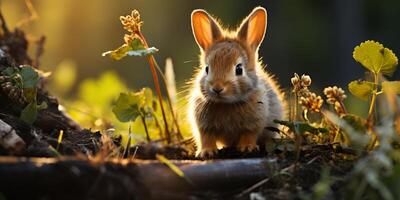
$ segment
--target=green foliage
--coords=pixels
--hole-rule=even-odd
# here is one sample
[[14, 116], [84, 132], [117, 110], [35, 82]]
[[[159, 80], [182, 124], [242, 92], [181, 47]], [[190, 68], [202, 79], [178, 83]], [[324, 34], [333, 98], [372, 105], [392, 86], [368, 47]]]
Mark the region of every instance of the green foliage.
[[47, 103], [43, 102], [39, 105], [37, 105], [37, 85], [39, 81], [39, 74], [32, 66], [24, 65], [19, 68], [15, 68], [9, 67], [2, 71], [2, 74], [7, 76], [11, 78], [13, 84], [20, 90], [22, 90], [24, 96], [28, 104], [21, 112], [20, 117], [23, 121], [29, 124], [33, 124], [37, 117], [38, 110], [45, 109], [47, 108]]
[[[390, 49], [386, 48], [381, 44], [377, 42], [371, 41], [367, 41], [362, 43], [356, 47], [353, 53], [353, 58], [368, 70], [374, 74], [374, 83], [366, 81], [354, 81], [349, 84], [349, 89], [352, 94], [364, 100], [368, 100], [369, 95], [377, 95], [379, 91], [377, 91], [379, 84], [378, 78], [380, 73], [387, 75], [391, 75], [396, 69], [398, 62], [398, 60], [396, 56]], [[383, 92], [390, 90], [395, 92], [399, 90], [399, 83], [395, 81], [396, 82], [386, 82], [382, 83]]]
[[[121, 122], [112, 115], [112, 105], [115, 100], [115, 97], [118, 96], [121, 91], [127, 91], [127, 87], [118, 76], [115, 72], [109, 71], [104, 73], [98, 79], [85, 79], [78, 87], [78, 94], [76, 98], [72, 99], [63, 99], [62, 104], [66, 106], [69, 115], [83, 126], [92, 128], [94, 130], [102, 131], [112, 126], [116, 128], [116, 130], [127, 130], [128, 126]], [[58, 90], [57, 85], [53, 85], [53, 90]]]
[[154, 47], [146, 48], [145, 47], [142, 41], [138, 38], [134, 38], [130, 43], [128, 46], [128, 44], [124, 44], [116, 49], [111, 51], [104, 52], [101, 56], [108, 56], [113, 59], [115, 60], [119, 60], [123, 58], [128, 55], [131, 56], [137, 56], [141, 57], [155, 54], [158, 50], [158, 49]]
[[38, 106], [36, 102], [31, 102], [25, 107], [21, 113], [20, 119], [29, 124], [33, 124], [35, 121], [37, 117], [38, 110], [46, 109], [48, 105], [47, 104], [46, 102], [43, 102], [39, 105]]
[[[379, 79], [381, 74], [386, 75], [391, 75], [395, 72], [398, 62], [398, 60], [396, 56], [390, 49], [386, 48], [381, 44], [377, 42], [371, 41], [367, 41], [362, 43], [354, 49], [353, 58], [358, 62], [362, 64], [362, 66], [371, 72], [373, 76], [373, 82], [361, 81], [354, 81], [349, 84], [349, 89], [352, 94], [364, 100], [368, 100], [369, 96], [371, 96], [371, 99], [369, 108], [367, 122], [367, 126], [370, 133], [372, 131], [372, 127], [374, 123], [374, 113], [376, 101], [378, 95], [384, 92], [388, 92], [398, 94], [400, 89], [398, 81], [380, 83]], [[380, 87], [383, 90], [379, 91]]]
[[30, 88], [28, 89], [36, 88], [36, 86], [39, 80], [39, 75], [37, 71], [31, 67], [29, 66], [23, 66], [20, 71], [20, 74], [22, 78], [22, 84], [23, 88]]
[[363, 100], [367, 101], [374, 89], [374, 83], [367, 81], [362, 81], [358, 80], [356, 81], [352, 81], [348, 86], [349, 90], [354, 96], [358, 97]]
[[25, 122], [29, 124], [31, 124], [36, 120], [37, 116], [37, 104], [34, 102], [32, 102], [27, 105], [21, 113], [20, 119], [21, 119]]
[[12, 67], [8, 67], [1, 72], [2, 74], [7, 76], [11, 76], [15, 75], [18, 71], [14, 70], [16, 69]]
[[116, 116], [121, 122], [128, 122], [133, 120], [137, 118], [136, 117], [140, 115], [140, 111], [139, 106], [141, 100], [141, 96], [131, 92], [126, 92], [128, 93], [121, 93], [116, 102], [113, 108], [113, 112]]
[[391, 75], [396, 69], [397, 63], [398, 65], [398, 60], [394, 53], [390, 49], [386, 48], [381, 44], [377, 42], [368, 40], [362, 43], [354, 49], [353, 58], [368, 70], [376, 74], [381, 73], [387, 75]]
[[153, 107], [152, 109], [153, 103], [153, 95], [151, 89], [147, 88], [143, 88], [140, 92], [135, 93], [131, 92], [121, 93], [116, 102], [113, 108], [113, 112], [120, 121], [123, 122], [133, 121], [137, 117], [140, 115], [147, 115], [152, 113], [153, 111]]
[[38, 110], [47, 108], [47, 103], [43, 102], [39, 105], [37, 105], [37, 99], [36, 101], [37, 91], [37, 86], [39, 79], [39, 75], [37, 71], [31, 67], [29, 66], [23, 66], [20, 71], [19, 73], [21, 77], [22, 81], [22, 85], [25, 97], [27, 100], [29, 104], [25, 107], [21, 113], [20, 118], [24, 121], [29, 124], [33, 124], [35, 121], [37, 117]]

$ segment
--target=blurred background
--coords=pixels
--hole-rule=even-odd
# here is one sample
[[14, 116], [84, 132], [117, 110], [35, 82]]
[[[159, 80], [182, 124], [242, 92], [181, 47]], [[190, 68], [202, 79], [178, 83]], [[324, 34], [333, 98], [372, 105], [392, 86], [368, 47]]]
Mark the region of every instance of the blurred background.
[[[113, 49], [123, 44], [123, 36], [126, 32], [122, 27], [119, 20], [119, 15], [129, 15], [132, 9], [139, 9], [144, 23], [142, 30], [150, 45], [156, 47], [160, 50], [155, 57], [163, 68], [166, 58], [172, 58], [176, 74], [178, 89], [179, 91], [191, 77], [193, 70], [198, 64], [198, 56], [199, 50], [192, 35], [190, 23], [190, 14], [193, 9], [202, 8], [221, 19], [226, 27], [236, 27], [253, 8], [260, 5], [268, 9], [268, 25], [266, 37], [261, 47], [260, 52], [268, 71], [275, 74], [282, 86], [288, 88], [294, 72], [310, 75], [316, 92], [321, 94], [323, 87], [334, 85], [340, 86], [347, 90], [348, 82], [364, 77], [364, 69], [351, 58], [354, 47], [364, 41], [370, 39], [378, 41], [399, 55], [400, 43], [400, 25], [398, 27], [400, 0], [333, 0], [329, 1], [311, 0], [302, 1], [296, 0], [283, 0], [243, 1], [221, 0], [216, 1], [158, 0], [147, 1], [143, 0], [117, 1], [79, 0], [31, 0], [40, 18], [22, 27], [32, 38], [46, 35], [45, 51], [41, 61], [41, 69], [54, 72], [54, 83], [49, 85], [52, 92], [67, 99], [76, 98], [81, 92], [84, 97], [85, 90], [97, 90], [93, 98], [101, 98], [101, 90], [109, 84], [114, 84], [109, 90], [111, 96], [127, 88], [137, 90], [145, 86], [153, 87], [150, 70], [145, 59], [130, 57], [117, 61], [101, 56], [102, 52]], [[30, 15], [24, 0], [1, 0], [0, 5], [9, 27], [12, 28], [22, 19]], [[365, 103], [350, 97], [348, 101], [354, 105], [350, 110], [360, 111]], [[104, 77], [108, 81], [101, 86], [95, 81]], [[400, 79], [399, 69], [391, 79]]]

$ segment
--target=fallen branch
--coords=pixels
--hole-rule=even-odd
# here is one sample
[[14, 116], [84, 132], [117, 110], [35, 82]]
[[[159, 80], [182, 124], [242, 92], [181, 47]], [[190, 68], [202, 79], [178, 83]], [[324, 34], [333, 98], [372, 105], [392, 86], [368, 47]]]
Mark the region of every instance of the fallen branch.
[[128, 199], [140, 198], [167, 199], [179, 197], [181, 198], [203, 194], [210, 191], [224, 191], [228, 193], [234, 193], [259, 181], [272, 176], [270, 160], [264, 159], [245, 159], [202, 161], [171, 161], [183, 171], [185, 178], [180, 177], [168, 167], [160, 162], [137, 160], [133, 161], [121, 160], [102, 162], [96, 162], [87, 160], [51, 159], [27, 159], [4, 157], [0, 157], [0, 192], [4, 194], [11, 199], [24, 197], [37, 198], [79, 198], [86, 197], [95, 199], [99, 198]]

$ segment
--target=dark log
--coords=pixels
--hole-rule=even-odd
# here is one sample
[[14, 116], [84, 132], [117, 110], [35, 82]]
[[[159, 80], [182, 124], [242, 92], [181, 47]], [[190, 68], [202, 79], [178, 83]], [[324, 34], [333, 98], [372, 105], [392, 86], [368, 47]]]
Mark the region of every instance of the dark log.
[[220, 194], [227, 194], [231, 195], [239, 193], [244, 188], [272, 175], [272, 164], [269, 160], [260, 158], [254, 159], [244, 159], [201, 161], [171, 161], [184, 172], [185, 178], [180, 177], [168, 167], [160, 162], [139, 160], [130, 161], [125, 159], [105, 162], [82, 160], [58, 159], [27, 159], [4, 157], [0, 157], [0, 192], [11, 199], [29, 197], [29, 199], [81, 199], [85, 198], [92, 199], [154, 199], [198, 197], [212, 191], [216, 191]]

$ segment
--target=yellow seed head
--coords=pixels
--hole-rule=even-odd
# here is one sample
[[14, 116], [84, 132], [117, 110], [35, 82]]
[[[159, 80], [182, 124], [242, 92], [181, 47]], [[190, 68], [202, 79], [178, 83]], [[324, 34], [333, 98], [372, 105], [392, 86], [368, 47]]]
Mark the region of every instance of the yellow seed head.
[[320, 110], [322, 106], [323, 102], [323, 100], [321, 96], [318, 96], [314, 93], [308, 93], [310, 94], [306, 97], [300, 97], [299, 104], [302, 105], [303, 109], [308, 110], [314, 112], [319, 112], [322, 110]]
[[324, 93], [327, 99], [327, 102], [330, 104], [334, 105], [336, 101], [337, 102], [341, 102], [347, 97], [343, 89], [336, 86], [332, 86], [334, 87], [328, 87], [324, 89]]
[[309, 87], [311, 83], [311, 79], [310, 76], [306, 75], [303, 74], [301, 77], [296, 73], [295, 72], [294, 77], [291, 78], [291, 82], [293, 86], [293, 92], [300, 96], [307, 97], [309, 94], [308, 85]]
[[141, 21], [140, 13], [136, 10], [133, 10], [131, 14], [131, 15], [124, 16], [120, 16], [120, 19], [121, 23], [126, 30], [132, 33], [136, 33], [140, 32], [140, 29], [143, 24], [143, 21]]

